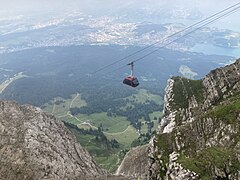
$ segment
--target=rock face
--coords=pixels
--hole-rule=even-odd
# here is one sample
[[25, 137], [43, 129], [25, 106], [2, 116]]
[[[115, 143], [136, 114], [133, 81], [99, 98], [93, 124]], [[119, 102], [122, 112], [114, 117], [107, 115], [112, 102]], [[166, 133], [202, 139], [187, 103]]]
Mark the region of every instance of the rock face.
[[[179, 77], [175, 77], [169, 80], [165, 90], [164, 105], [164, 114], [156, 134], [152, 139], [149, 144], [146, 151], [148, 157], [145, 161], [146, 171], [137, 171], [137, 169], [133, 172], [130, 167], [123, 163], [122, 174], [130, 174], [129, 172], [141, 175], [142, 179], [163, 180], [167, 179], [176, 180], [220, 179], [224, 179], [235, 180], [240, 179], [240, 59], [233, 64], [211, 71], [206, 77], [201, 80], [191, 80]], [[128, 157], [123, 160], [132, 162], [132, 168], [137, 166], [133, 164], [139, 164], [138, 157], [133, 158]], [[133, 157], [138, 155], [134, 150], [128, 154], [133, 153]], [[139, 153], [141, 158], [144, 153]]]
[[240, 59], [234, 63], [223, 68], [219, 68], [210, 72], [204, 79], [195, 81], [179, 77], [175, 77], [170, 80], [166, 89], [165, 101], [164, 116], [158, 129], [158, 134], [154, 137], [152, 145], [150, 146], [152, 150], [150, 154], [153, 158], [150, 166], [151, 172], [150, 179], [173, 179], [177, 180], [192, 179], [240, 179], [240, 89]]
[[147, 177], [148, 171], [148, 145], [143, 146], [137, 147], [128, 152], [125, 157], [121, 164], [117, 170], [116, 175], [122, 175], [134, 178], [135, 179], [139, 178], [142, 179], [148, 179], [148, 175]]
[[26, 105], [21, 106], [13, 102], [7, 101], [0, 101], [0, 179], [13, 180], [36, 179], [76, 179], [80, 180], [89, 179], [95, 179], [106, 174], [103, 170], [98, 167], [92, 159], [88, 152], [83, 149], [77, 142], [75, 138], [66, 128], [63, 123], [55, 119], [54, 116], [44, 113], [40, 109]]
[[238, 60], [233, 64], [229, 65], [223, 68], [219, 68], [210, 72], [202, 81], [203, 84], [206, 89], [206, 95], [204, 105], [205, 108], [211, 107], [213, 105], [218, 101], [222, 99], [225, 99], [231, 96], [232, 96], [240, 91], [240, 60]]

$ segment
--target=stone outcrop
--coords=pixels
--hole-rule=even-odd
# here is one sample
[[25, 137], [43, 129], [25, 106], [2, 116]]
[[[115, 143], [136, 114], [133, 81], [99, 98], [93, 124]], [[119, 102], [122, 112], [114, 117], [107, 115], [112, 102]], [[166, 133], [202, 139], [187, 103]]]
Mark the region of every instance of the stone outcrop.
[[167, 171], [166, 175], [170, 177], [171, 179], [180, 180], [186, 179], [191, 180], [200, 180], [199, 175], [198, 175], [194, 172], [191, 171], [187, 169], [184, 169], [181, 164], [176, 162], [179, 156], [179, 154], [175, 152], [174, 152], [169, 155], [169, 162], [167, 167]]
[[212, 71], [202, 80], [203, 84], [206, 89], [206, 95], [205, 99], [204, 106], [205, 109], [213, 105], [222, 99], [225, 99], [231, 96], [240, 91], [240, 60], [237, 60], [236, 62], [223, 68], [219, 68]]
[[148, 153], [149, 155], [148, 149], [148, 145], [143, 145], [145, 146], [140, 146], [132, 149], [132, 150], [127, 153], [124, 159], [119, 167], [116, 172], [116, 175], [121, 175], [131, 177], [135, 179], [136, 179], [140, 178], [141, 180], [148, 179], [148, 176], [147, 176], [149, 168], [148, 163]]
[[167, 85], [165, 89], [164, 102], [164, 112], [166, 116], [164, 116], [161, 120], [160, 125], [158, 129], [158, 131], [165, 133], [167, 133], [172, 132], [172, 131], [175, 126], [175, 121], [176, 111], [171, 109], [171, 105], [170, 104], [173, 100], [173, 89], [174, 81], [173, 79], [169, 79], [167, 83]]
[[6, 101], [0, 101], [0, 179], [4, 180], [45, 179], [73, 179], [83, 180], [96, 179], [101, 176], [105, 176], [107, 174], [96, 165], [89, 153], [78, 144], [74, 136], [66, 128], [61, 121], [57, 120], [54, 116], [44, 113], [38, 108], [27, 105], [20, 106], [14, 102]]

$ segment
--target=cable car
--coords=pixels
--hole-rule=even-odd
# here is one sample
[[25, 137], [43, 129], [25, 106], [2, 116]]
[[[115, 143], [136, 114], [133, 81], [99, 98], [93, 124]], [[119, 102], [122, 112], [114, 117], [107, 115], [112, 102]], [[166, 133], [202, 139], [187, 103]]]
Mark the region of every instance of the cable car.
[[129, 76], [127, 77], [123, 80], [124, 85], [125, 84], [133, 87], [137, 87], [139, 84], [139, 83], [137, 78], [132, 76]]
[[131, 63], [127, 64], [131, 66], [131, 75], [128, 76], [124, 78], [123, 83], [132, 87], [136, 87], [140, 84], [139, 83], [137, 78], [133, 76], [133, 69], [134, 65], [132, 61]]

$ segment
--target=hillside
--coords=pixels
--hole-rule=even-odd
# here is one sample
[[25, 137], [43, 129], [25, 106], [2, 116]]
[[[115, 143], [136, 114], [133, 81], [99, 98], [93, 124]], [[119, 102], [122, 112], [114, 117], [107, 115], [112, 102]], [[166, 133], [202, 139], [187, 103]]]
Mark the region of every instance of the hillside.
[[[236, 62], [225, 67], [216, 69], [211, 72], [201, 80], [191, 80], [179, 77], [174, 77], [169, 80], [166, 88], [166, 92], [164, 100], [164, 115], [159, 126], [157, 135], [151, 141], [146, 152], [140, 155], [148, 154], [148, 159], [144, 161], [147, 167], [145, 171], [135, 171], [135, 176], [141, 175], [143, 179], [173, 179], [177, 180], [192, 179], [230, 179], [235, 180], [240, 178], [240, 125], [239, 127], [240, 115], [240, 60], [237, 60]], [[126, 157], [123, 163], [131, 168], [127, 162], [131, 157]], [[137, 163], [139, 167], [139, 161], [138, 160], [131, 166], [136, 169]], [[130, 170], [126, 171], [121, 171], [120, 174], [127, 174]], [[131, 153], [136, 154], [136, 149]], [[126, 167], [121, 168], [126, 170]]]
[[66, 128], [61, 121], [57, 120], [54, 116], [44, 113], [38, 108], [27, 105], [22, 105], [22, 106], [10, 101], [0, 101], [0, 137], [1, 141], [0, 148], [0, 179], [6, 180], [43, 179], [95, 179], [101, 176], [105, 176], [106, 172], [99, 168], [92, 159], [88, 152], [78, 144], [75, 137]]

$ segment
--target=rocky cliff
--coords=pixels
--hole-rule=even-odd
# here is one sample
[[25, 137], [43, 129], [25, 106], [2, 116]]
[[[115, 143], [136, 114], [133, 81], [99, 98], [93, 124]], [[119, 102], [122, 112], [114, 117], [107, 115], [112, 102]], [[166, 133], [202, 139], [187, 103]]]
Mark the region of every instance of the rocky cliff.
[[151, 172], [151, 179], [230, 179], [234, 180], [240, 178], [240, 60], [237, 60], [235, 63], [212, 71], [204, 78], [196, 81], [178, 77], [175, 77], [168, 81], [165, 98], [164, 116], [159, 127], [158, 132], [152, 143], [152, 160], [150, 168]]
[[26, 105], [21, 106], [13, 102], [7, 101], [0, 101], [0, 179], [5, 180], [44, 179], [73, 179], [84, 180], [95, 179], [101, 176], [105, 176], [107, 174], [102, 169], [98, 168], [89, 153], [82, 148], [80, 144], [78, 144], [75, 138], [66, 128], [63, 123], [57, 120], [51, 115], [44, 113], [40, 109]]
[[[237, 60], [235, 63], [212, 71], [201, 80], [191, 80], [179, 77], [173, 77], [168, 82], [164, 99], [164, 115], [159, 126], [158, 131], [147, 147], [145, 153], [138, 153], [138, 151], [134, 150], [128, 154], [134, 154], [134, 156], [125, 158], [120, 171], [123, 174], [131, 174], [136, 176], [140, 176], [144, 179], [163, 179], [182, 180], [201, 179], [205, 180], [214, 179], [228, 179], [235, 180], [240, 179], [240, 60]], [[136, 171], [139, 167], [139, 163], [138, 159], [140, 159], [141, 164], [145, 164], [145, 171]], [[145, 154], [148, 158], [140, 158], [138, 157], [132, 158], [138, 154], [141, 157]], [[128, 166], [130, 159], [132, 166]]]

